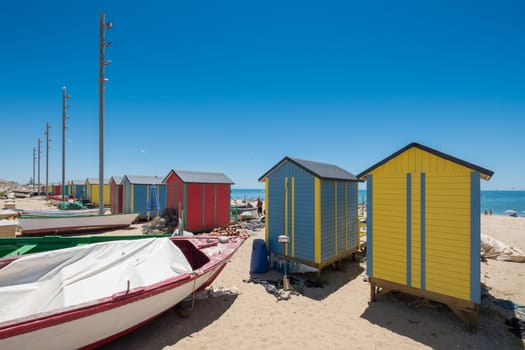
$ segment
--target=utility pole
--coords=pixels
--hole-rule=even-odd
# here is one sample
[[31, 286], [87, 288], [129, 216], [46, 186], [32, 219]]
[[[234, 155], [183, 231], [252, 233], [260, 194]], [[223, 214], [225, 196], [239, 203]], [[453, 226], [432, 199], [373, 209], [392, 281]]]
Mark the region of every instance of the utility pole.
[[49, 128], [51, 128], [51, 126], [47, 121], [46, 125], [46, 129], [45, 133], [46, 137], [46, 201], [50, 200], [49, 199], [48, 181], [49, 157], [49, 141], [50, 143], [49, 134]]
[[65, 187], [65, 153], [66, 133], [66, 127], [67, 129], [66, 120], [70, 117], [66, 113], [66, 111], [69, 106], [66, 105], [66, 101], [70, 98], [66, 91], [65, 85], [62, 89], [62, 183], [62, 190], [61, 192], [62, 196], [61, 200], [65, 202], [65, 195], [64, 191]]
[[35, 168], [36, 154], [36, 150], [34, 146], [33, 148], [33, 171], [32, 184], [32, 188], [33, 194], [35, 191]]
[[42, 142], [40, 136], [38, 139], [38, 190], [37, 190], [39, 195], [41, 191], [40, 174], [40, 168], [41, 150], [41, 144]]
[[106, 61], [104, 55], [105, 48], [110, 47], [111, 42], [105, 42], [105, 30], [108, 30], [112, 28], [112, 22], [105, 22], [105, 16], [104, 12], [100, 12], [100, 30], [99, 53], [99, 214], [104, 215], [104, 96], [105, 84], [108, 80], [104, 75], [104, 66], [111, 64], [110, 60]]

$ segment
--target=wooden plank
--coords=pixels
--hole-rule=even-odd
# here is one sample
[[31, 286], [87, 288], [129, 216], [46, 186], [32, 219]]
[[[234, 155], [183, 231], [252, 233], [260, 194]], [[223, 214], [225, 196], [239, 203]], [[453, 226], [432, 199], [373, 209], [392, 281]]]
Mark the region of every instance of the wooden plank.
[[374, 287], [374, 291], [371, 290], [371, 300], [373, 301], [384, 292], [378, 293], [378, 290], [383, 289], [386, 291], [396, 291], [435, 301], [442, 303], [446, 305], [466, 324], [470, 331], [475, 332], [477, 328], [477, 316], [479, 305], [471, 302], [453, 297], [416, 288], [381, 279], [374, 277], [370, 277], [369, 281]]

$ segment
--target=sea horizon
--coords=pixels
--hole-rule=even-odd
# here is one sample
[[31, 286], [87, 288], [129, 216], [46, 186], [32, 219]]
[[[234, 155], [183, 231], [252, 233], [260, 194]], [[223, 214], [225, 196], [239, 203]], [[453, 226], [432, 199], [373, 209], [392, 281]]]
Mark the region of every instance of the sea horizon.
[[[487, 210], [487, 214], [491, 212], [495, 215], [509, 215], [504, 211], [511, 210], [516, 210], [519, 216], [525, 216], [525, 190], [480, 190], [480, 214], [484, 214]], [[239, 200], [254, 200], [258, 198], [265, 199], [265, 188], [231, 188], [231, 198]], [[366, 189], [358, 189], [358, 203], [361, 204], [366, 203]]]

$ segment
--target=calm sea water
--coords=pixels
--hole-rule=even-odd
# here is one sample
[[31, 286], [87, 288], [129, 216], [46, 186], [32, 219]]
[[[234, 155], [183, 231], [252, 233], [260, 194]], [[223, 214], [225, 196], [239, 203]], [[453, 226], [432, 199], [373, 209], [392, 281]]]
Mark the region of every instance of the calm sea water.
[[[481, 203], [480, 204], [481, 212], [492, 210], [493, 214], [498, 215], [506, 215], [504, 211], [512, 209], [517, 211], [519, 216], [525, 216], [525, 191], [481, 191], [480, 198]], [[264, 199], [265, 193], [265, 189], [231, 189], [231, 195], [232, 199], [243, 199], [252, 200], [258, 198]], [[366, 190], [358, 190], [358, 203], [366, 203]]]

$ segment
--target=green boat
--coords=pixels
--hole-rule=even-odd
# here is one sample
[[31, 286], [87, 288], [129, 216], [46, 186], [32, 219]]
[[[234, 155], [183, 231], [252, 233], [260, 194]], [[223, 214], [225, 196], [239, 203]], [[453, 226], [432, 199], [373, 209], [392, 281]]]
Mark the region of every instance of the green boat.
[[147, 238], [167, 237], [172, 236], [169, 234], [149, 234], [145, 235], [134, 235], [112, 236], [52, 236], [30, 237], [4, 238], [0, 238], [0, 258], [11, 257], [26, 254], [65, 248], [101, 242], [121, 240], [131, 240]]

